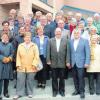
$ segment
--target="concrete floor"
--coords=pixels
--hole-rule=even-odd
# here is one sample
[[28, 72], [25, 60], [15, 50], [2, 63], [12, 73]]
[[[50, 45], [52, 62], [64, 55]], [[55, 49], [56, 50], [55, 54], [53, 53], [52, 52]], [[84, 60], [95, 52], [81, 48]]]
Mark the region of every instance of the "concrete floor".
[[[66, 80], [66, 85], [65, 89], [66, 93], [65, 91], [65, 97], [61, 97], [60, 95], [57, 95], [57, 97], [52, 97], [52, 93], [51, 80], [47, 81], [47, 84], [45, 89], [37, 89], [36, 86], [36, 82], [34, 82], [34, 86], [33, 90], [34, 90], [33, 94], [33, 98], [31, 98], [31, 99], [27, 97], [23, 97], [18, 100], [81, 100], [79, 95], [75, 96], [73, 96], [71, 95], [74, 90], [73, 82], [72, 78], [70, 78]], [[86, 89], [85, 96], [85, 100], [100, 100], [100, 96], [98, 96], [95, 94], [91, 96], [89, 93], [88, 87], [88, 83], [86, 78], [86, 84], [85, 91]], [[13, 98], [16, 93], [16, 89], [12, 88], [14, 87], [14, 83], [15, 82], [11, 81], [9, 86], [9, 90], [10, 98], [8, 99], [4, 97], [3, 100], [13, 100]]]

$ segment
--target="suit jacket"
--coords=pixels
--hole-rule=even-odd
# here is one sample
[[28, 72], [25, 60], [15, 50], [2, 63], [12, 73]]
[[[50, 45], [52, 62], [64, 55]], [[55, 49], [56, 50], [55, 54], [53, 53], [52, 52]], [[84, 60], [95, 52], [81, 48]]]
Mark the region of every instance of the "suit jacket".
[[62, 37], [68, 39], [70, 39], [70, 31], [66, 29], [63, 29], [62, 32]]
[[51, 67], [54, 68], [65, 68], [66, 67], [66, 63], [68, 63], [69, 62], [70, 64], [70, 55], [69, 44], [69, 40], [67, 40], [63, 38], [62, 38], [60, 43], [59, 52], [57, 52], [56, 43], [56, 39], [55, 38], [51, 38], [49, 41], [47, 49], [47, 62], [50, 61], [51, 61]]
[[76, 64], [78, 68], [83, 68], [85, 64], [90, 64], [90, 48], [88, 40], [81, 38], [80, 38], [76, 51], [74, 49], [74, 38], [73, 41], [72, 39], [70, 43], [71, 47], [70, 45], [71, 49], [71, 63], [72, 67]]

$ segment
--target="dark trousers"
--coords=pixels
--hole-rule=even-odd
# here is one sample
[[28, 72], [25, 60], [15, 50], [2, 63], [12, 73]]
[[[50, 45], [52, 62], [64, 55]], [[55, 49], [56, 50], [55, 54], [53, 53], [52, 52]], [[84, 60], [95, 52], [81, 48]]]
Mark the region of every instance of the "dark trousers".
[[81, 93], [85, 91], [85, 86], [84, 73], [84, 68], [78, 68], [76, 65], [76, 63], [72, 69], [73, 78], [74, 82], [75, 90]]
[[4, 81], [4, 89], [3, 93], [4, 95], [8, 93], [8, 90], [9, 80], [6, 79], [2, 80], [0, 80], [0, 96], [2, 93], [3, 81]]
[[43, 69], [38, 72], [37, 72], [36, 76], [36, 80], [39, 82], [37, 83], [46, 84], [47, 77], [49, 76], [49, 72], [48, 71], [46, 61], [46, 57], [45, 59], [43, 55], [40, 55], [40, 59], [41, 59], [43, 65]]
[[[61, 92], [65, 92], [65, 86], [64, 73], [65, 69], [61, 68], [52, 68], [52, 88], [53, 92], [59, 92], [57, 91]], [[58, 79], [59, 79], [59, 80], [58, 81]]]
[[[88, 73], [89, 86], [89, 89], [90, 93], [94, 93], [96, 90], [97, 95], [99, 93], [100, 95], [100, 73]], [[95, 78], [96, 80], [96, 89], [95, 86]]]

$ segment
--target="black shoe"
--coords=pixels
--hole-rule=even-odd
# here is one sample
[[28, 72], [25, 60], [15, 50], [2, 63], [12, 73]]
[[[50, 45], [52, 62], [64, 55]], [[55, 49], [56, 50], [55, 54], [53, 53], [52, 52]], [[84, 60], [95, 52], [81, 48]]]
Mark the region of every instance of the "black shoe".
[[85, 98], [85, 94], [84, 93], [80, 93], [80, 98], [84, 99]]
[[90, 95], [94, 95], [94, 92], [90, 92]]
[[100, 93], [96, 93], [96, 95], [100, 95]]
[[8, 93], [3, 95], [6, 96], [4, 97], [9, 98], [10, 97]]
[[16, 85], [14, 85], [14, 88], [16, 88]]
[[57, 92], [53, 92], [53, 97], [56, 97], [58, 93]]
[[0, 96], [0, 100], [2, 100], [2, 96]]
[[37, 88], [42, 88], [42, 84], [39, 83], [37, 86]]
[[79, 92], [77, 91], [75, 91], [71, 94], [74, 96], [79, 94]]
[[64, 92], [60, 92], [60, 94], [63, 98], [65, 95], [65, 93]]
[[45, 84], [42, 84], [41, 87], [43, 89], [45, 89]]

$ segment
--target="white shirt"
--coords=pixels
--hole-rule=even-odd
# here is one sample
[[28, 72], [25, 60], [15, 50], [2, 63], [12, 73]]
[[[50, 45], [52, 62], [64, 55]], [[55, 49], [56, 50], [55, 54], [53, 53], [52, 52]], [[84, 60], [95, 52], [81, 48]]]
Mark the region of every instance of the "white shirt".
[[59, 50], [61, 39], [57, 39], [56, 37], [56, 44], [57, 52], [59, 52]]
[[78, 44], [80, 39], [74, 39], [74, 50], [76, 51]]

